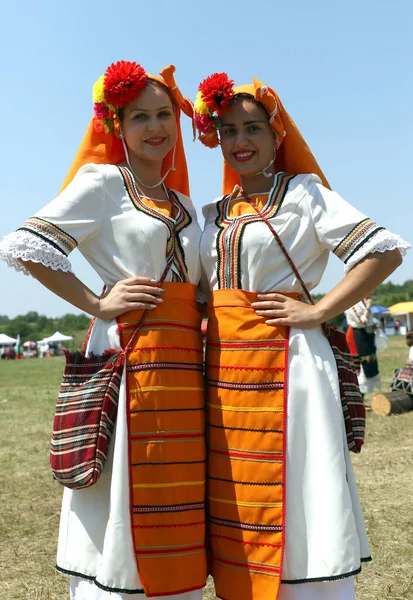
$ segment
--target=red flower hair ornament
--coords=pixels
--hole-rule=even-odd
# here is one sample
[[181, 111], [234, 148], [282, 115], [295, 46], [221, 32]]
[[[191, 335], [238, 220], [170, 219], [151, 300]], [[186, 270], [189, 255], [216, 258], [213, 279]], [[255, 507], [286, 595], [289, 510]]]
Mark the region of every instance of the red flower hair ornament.
[[107, 69], [104, 75], [104, 90], [106, 103], [118, 109], [122, 108], [134, 100], [139, 95], [146, 85], [148, 78], [146, 73], [143, 67], [135, 62], [121, 61], [110, 65]]
[[194, 118], [195, 126], [198, 132], [198, 138], [205, 146], [213, 148], [219, 145], [218, 130], [223, 112], [228, 109], [231, 98], [234, 96], [234, 81], [229, 79], [227, 73], [215, 73], [203, 80], [199, 86], [197, 96], [194, 105]]
[[105, 72], [95, 83], [93, 89], [94, 113], [94, 125], [97, 132], [103, 129], [108, 133], [113, 133], [114, 128], [114, 124], [120, 110], [135, 99], [140, 94], [147, 84], [148, 77], [143, 67], [135, 62], [125, 61], [119, 61], [116, 63], [112, 63]]

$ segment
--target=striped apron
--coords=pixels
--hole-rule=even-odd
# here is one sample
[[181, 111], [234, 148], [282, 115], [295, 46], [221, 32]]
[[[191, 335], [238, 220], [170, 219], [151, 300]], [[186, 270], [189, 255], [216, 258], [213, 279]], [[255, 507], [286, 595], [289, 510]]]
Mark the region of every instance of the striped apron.
[[[205, 532], [205, 512], [204, 508], [205, 486], [204, 402], [202, 364], [202, 344], [200, 326], [201, 319], [196, 306], [196, 287], [187, 283], [164, 283], [163, 303], [150, 311], [127, 361], [128, 431], [130, 498], [131, 519], [137, 564], [140, 580], [147, 596], [170, 595], [202, 588], [206, 580]], [[122, 315], [119, 326], [122, 346], [126, 345], [143, 311], [134, 311]]]
[[282, 570], [285, 516], [285, 502], [287, 391], [289, 329], [285, 327], [273, 327], [266, 325], [263, 317], [256, 314], [250, 303], [257, 299], [255, 293], [237, 289], [224, 289], [213, 292], [209, 305], [209, 314], [206, 367], [207, 379], [208, 509], [212, 559], [212, 572], [215, 582], [217, 596], [226, 600], [277, 600]]

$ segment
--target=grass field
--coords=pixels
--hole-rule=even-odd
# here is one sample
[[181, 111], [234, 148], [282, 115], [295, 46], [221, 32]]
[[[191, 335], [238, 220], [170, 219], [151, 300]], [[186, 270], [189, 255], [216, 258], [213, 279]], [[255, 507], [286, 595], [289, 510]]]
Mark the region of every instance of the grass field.
[[[48, 461], [48, 451], [55, 401], [63, 367], [63, 357], [39, 360], [1, 361], [0, 366], [0, 561], [1, 576], [0, 600], [68, 600], [68, 580], [54, 571], [61, 489], [52, 479]], [[364, 567], [361, 575], [357, 578], [357, 600], [409, 600], [413, 598], [413, 412], [394, 417], [381, 417], [369, 412], [366, 444], [361, 454], [353, 458], [371, 544], [373, 563]], [[391, 378], [393, 368], [404, 364], [408, 351], [403, 336], [392, 338], [389, 349], [378, 356], [385, 390]], [[205, 592], [205, 597], [210, 600], [214, 597], [211, 584]]]

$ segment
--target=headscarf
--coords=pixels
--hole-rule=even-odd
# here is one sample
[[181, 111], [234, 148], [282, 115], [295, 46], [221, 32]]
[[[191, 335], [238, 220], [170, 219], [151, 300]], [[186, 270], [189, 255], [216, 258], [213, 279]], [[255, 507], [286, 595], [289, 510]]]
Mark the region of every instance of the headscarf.
[[[125, 160], [125, 152], [121, 141], [116, 132], [112, 133], [102, 127], [98, 131], [94, 125], [94, 117], [89, 124], [84, 137], [62, 186], [61, 191], [70, 183], [79, 169], [87, 163], [108, 164], [117, 164]], [[175, 103], [175, 114], [177, 126], [177, 139], [175, 151], [174, 167], [167, 176], [165, 182], [166, 186], [189, 196], [189, 181], [186, 161], [180, 124], [180, 114], [181, 110], [188, 116], [192, 118], [193, 112], [192, 103], [184, 97], [175, 83], [174, 74], [176, 69], [173, 65], [169, 65], [160, 71], [160, 76], [147, 73], [147, 77], [164, 85], [169, 91]], [[172, 165], [174, 150], [173, 148], [164, 159], [161, 172], [163, 176]]]
[[[283, 106], [278, 96], [273, 89], [267, 86], [257, 79], [253, 77], [253, 83], [234, 87], [230, 86], [234, 83], [226, 77], [226, 83], [223, 82], [223, 74], [217, 74], [208, 78], [200, 84], [197, 99], [194, 106], [195, 114], [195, 123], [199, 132], [199, 139], [208, 146], [214, 147], [214, 140], [218, 141], [217, 134], [213, 130], [213, 120], [222, 115], [228, 107], [228, 101], [233, 95], [244, 93], [250, 95], [265, 108], [276, 139], [276, 156], [274, 165], [276, 172], [285, 172], [293, 174], [314, 173], [318, 175], [326, 187], [330, 187], [323, 173], [311, 151], [294, 122]], [[240, 176], [224, 160], [223, 177], [223, 193], [227, 194], [232, 192], [236, 184], [240, 184]], [[206, 81], [216, 77], [214, 85], [205, 86]], [[211, 121], [211, 126], [208, 130], [208, 115]], [[210, 101], [215, 92], [215, 101]], [[222, 91], [219, 98], [219, 86]]]

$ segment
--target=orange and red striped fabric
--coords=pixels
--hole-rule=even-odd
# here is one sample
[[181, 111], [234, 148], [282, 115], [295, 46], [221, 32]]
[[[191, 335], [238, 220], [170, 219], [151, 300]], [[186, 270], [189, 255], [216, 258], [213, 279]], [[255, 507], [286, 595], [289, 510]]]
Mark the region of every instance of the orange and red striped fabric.
[[283, 556], [285, 509], [285, 472], [288, 347], [289, 329], [284, 327], [276, 328], [265, 324], [265, 319], [257, 315], [250, 304], [257, 298], [255, 293], [237, 289], [222, 289], [214, 292], [210, 301], [206, 365], [207, 379], [208, 501], [209, 525], [212, 555], [212, 571], [218, 597], [228, 600], [277, 600], [281, 576]]
[[[185, 283], [164, 283], [163, 303], [149, 313], [127, 362], [127, 385], [129, 405], [129, 455], [131, 492], [130, 501], [134, 543], [139, 574], [146, 596], [169, 595], [202, 588], [206, 581], [205, 530], [205, 454], [204, 431], [204, 393], [202, 366], [201, 318], [196, 308], [196, 287]], [[133, 311], [122, 316], [120, 327], [123, 348], [126, 344], [141, 315], [141, 311]]]

